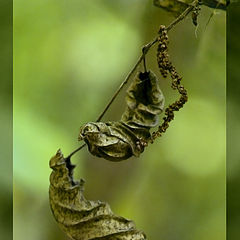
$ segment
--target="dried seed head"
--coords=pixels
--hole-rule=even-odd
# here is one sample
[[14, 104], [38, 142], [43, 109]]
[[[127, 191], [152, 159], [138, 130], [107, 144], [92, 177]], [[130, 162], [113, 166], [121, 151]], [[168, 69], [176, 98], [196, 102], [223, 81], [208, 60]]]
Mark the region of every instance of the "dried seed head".
[[172, 86], [171, 84], [172, 89], [177, 90], [181, 96], [180, 96], [179, 100], [176, 101], [167, 107], [165, 111], [165, 116], [163, 119], [163, 123], [159, 126], [157, 131], [152, 133], [152, 138], [150, 142], [153, 143], [155, 139], [161, 136], [166, 130], [169, 126], [170, 120], [171, 122], [174, 118], [174, 111], [179, 111], [187, 101], [188, 99], [187, 95], [187, 91], [185, 89], [181, 84], [182, 77], [179, 74], [176, 70], [169, 58], [168, 49], [168, 42], [169, 44], [168, 37], [166, 28], [164, 25], [160, 25], [158, 41], [157, 56], [157, 61], [161, 75], [165, 78], [167, 77], [168, 73], [170, 74], [172, 81]]

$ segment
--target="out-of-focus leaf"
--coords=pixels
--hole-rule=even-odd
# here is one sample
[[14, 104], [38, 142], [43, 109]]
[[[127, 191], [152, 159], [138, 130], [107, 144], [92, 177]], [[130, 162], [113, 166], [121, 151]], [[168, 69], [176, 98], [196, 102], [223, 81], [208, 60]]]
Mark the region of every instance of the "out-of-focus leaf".
[[80, 183], [73, 180], [73, 171], [74, 167], [68, 158], [64, 158], [60, 150], [59, 149], [55, 156], [52, 157], [50, 161], [50, 166], [53, 170], [50, 177], [50, 184], [49, 193], [50, 205], [54, 216], [59, 225], [68, 236], [75, 240], [105, 239], [109, 240], [113, 239], [126, 240], [143, 240], [147, 238], [143, 232], [136, 230], [134, 222], [114, 214], [107, 203], [100, 201], [92, 201], [86, 200], [83, 194], [84, 179], [80, 179]]
[[[176, 16], [182, 13], [193, 1], [194, 0], [154, 0], [153, 2], [155, 6], [162, 8]], [[228, 3], [226, 0], [201, 0], [202, 4], [211, 8], [218, 9], [226, 10]]]
[[154, 5], [158, 7], [162, 8], [176, 16], [182, 13], [189, 5], [192, 1], [190, 0], [186, 0], [182, 1], [178, 0], [154, 0]]
[[228, 0], [202, 0], [202, 4], [211, 8], [218, 9], [226, 10], [227, 7], [230, 1]]

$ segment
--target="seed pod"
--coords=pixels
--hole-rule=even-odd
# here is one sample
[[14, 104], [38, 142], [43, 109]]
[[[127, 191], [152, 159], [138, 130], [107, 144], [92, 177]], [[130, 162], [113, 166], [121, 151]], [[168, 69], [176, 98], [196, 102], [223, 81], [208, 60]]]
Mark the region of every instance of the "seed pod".
[[137, 157], [143, 152], [145, 147], [151, 138], [150, 129], [153, 127], [157, 126], [159, 118], [158, 115], [163, 111], [164, 103], [164, 98], [159, 86], [158, 80], [154, 74], [150, 72], [139, 72], [128, 89], [126, 99], [127, 107], [120, 121], [103, 123], [102, 122], [88, 123], [80, 128], [79, 140], [83, 140], [87, 143], [89, 151], [95, 156], [104, 158], [111, 161], [119, 161], [127, 159], [133, 155]]
[[71, 164], [70, 159], [65, 159], [59, 149], [55, 156], [52, 157], [49, 164], [53, 170], [50, 177], [49, 199], [52, 212], [58, 224], [69, 237], [74, 240], [95, 240], [100, 239], [113, 240], [143, 240], [147, 238], [144, 233], [136, 229], [133, 221], [124, 218], [116, 215], [111, 211], [110, 207], [107, 203], [100, 201], [92, 201], [86, 200], [83, 194], [84, 188], [83, 190], [84, 180], [81, 179], [79, 183], [73, 180], [73, 172], [74, 166]]

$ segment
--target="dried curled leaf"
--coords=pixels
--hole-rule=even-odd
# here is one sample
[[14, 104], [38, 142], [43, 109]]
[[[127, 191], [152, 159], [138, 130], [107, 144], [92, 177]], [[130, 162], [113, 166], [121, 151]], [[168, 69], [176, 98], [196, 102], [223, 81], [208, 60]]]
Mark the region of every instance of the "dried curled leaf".
[[51, 210], [56, 220], [65, 233], [72, 239], [77, 240], [95, 240], [99, 239], [110, 240], [143, 240], [147, 238], [143, 232], [136, 230], [134, 222], [114, 214], [107, 203], [100, 201], [92, 201], [86, 200], [83, 194], [84, 188], [83, 190], [84, 180], [81, 179], [79, 182], [73, 180], [73, 172], [74, 166], [71, 164], [70, 159], [65, 159], [59, 149], [55, 156], [52, 157], [49, 164], [53, 170], [50, 177], [49, 197]]
[[164, 97], [159, 86], [157, 77], [150, 71], [148, 72], [139, 72], [134, 79], [127, 92], [126, 101], [127, 107], [120, 121], [103, 123], [99, 122], [94, 123], [92, 122], [86, 124], [80, 128], [79, 140], [83, 140], [87, 143], [89, 151], [95, 156], [104, 158], [111, 161], [119, 161], [124, 160], [134, 155], [137, 157], [143, 152], [148, 142], [151, 138], [150, 129], [158, 125], [159, 115], [163, 110], [164, 106]]

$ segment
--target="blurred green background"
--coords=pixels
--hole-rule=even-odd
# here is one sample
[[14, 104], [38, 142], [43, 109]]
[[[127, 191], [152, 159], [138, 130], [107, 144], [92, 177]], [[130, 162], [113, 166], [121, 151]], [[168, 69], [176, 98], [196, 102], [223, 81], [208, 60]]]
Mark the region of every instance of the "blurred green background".
[[12, 140], [12, 127], [13, 123], [12, 116], [12, 49], [12, 2], [8, 0], [0, 0], [0, 134], [0, 167], [1, 171], [0, 176], [0, 233], [1, 239], [8, 240], [12, 239], [12, 218], [13, 214], [12, 207], [12, 180], [13, 176], [12, 172], [13, 164], [13, 157], [12, 149], [13, 145]]
[[[151, 0], [118, 1], [102, 0], [87, 1], [79, 0], [45, 0], [37, 1], [15, 0], [14, 8], [14, 135], [14, 240], [68, 240], [58, 227], [50, 211], [48, 200], [48, 191], [50, 170], [47, 164], [50, 158], [60, 147], [65, 155], [80, 145], [77, 140], [79, 127], [84, 123], [95, 120], [121, 82], [132, 68], [141, 52], [141, 47], [155, 37], [160, 24], [168, 25], [174, 18], [164, 10], [154, 7]], [[139, 159], [134, 158], [118, 163], [114, 163], [91, 156], [85, 148], [72, 159], [77, 166], [74, 177], [86, 179], [85, 193], [87, 199], [108, 201], [115, 213], [134, 220], [138, 228], [144, 231], [149, 239], [186, 240], [200, 240], [225, 239], [225, 171], [226, 149], [226, 48], [225, 13], [219, 10], [206, 26], [212, 10], [202, 6], [197, 32], [189, 17], [169, 32], [170, 42], [170, 55], [177, 69], [183, 77], [183, 82], [189, 92], [189, 101], [182, 110], [176, 113], [175, 119], [166, 133], [152, 145], [148, 147]], [[167, 105], [179, 97], [170, 87], [170, 79], [162, 79], [157, 68], [155, 47], [147, 55], [147, 65], [158, 75], [161, 88], [165, 95]], [[106, 115], [103, 120], [118, 120], [125, 107], [123, 91]]]
[[228, 37], [227, 46], [227, 111], [227, 239], [238, 240], [240, 235], [240, 193], [239, 189], [240, 183], [240, 163], [239, 159], [240, 155], [239, 141], [240, 131], [240, 126], [239, 121], [240, 117], [239, 106], [240, 100], [239, 63], [240, 48], [238, 36], [239, 38], [239, 25], [240, 7], [240, 3], [230, 4], [228, 11], [227, 18], [228, 25], [227, 26], [227, 33]]

